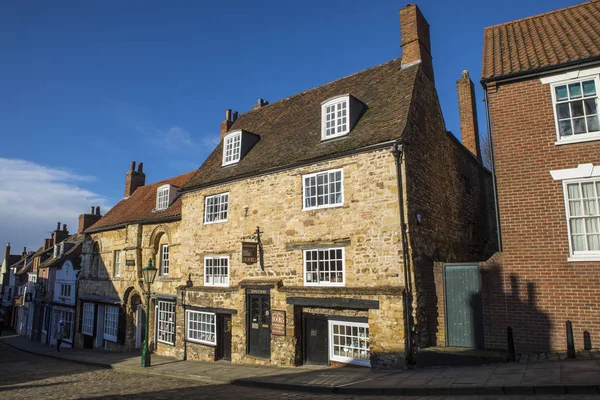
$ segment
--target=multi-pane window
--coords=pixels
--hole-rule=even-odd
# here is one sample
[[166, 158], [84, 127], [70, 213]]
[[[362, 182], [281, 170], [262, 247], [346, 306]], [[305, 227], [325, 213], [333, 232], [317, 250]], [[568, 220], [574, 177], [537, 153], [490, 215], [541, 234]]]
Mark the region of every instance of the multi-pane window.
[[169, 204], [170, 185], [166, 185], [159, 187], [157, 190], [157, 202], [156, 209], [158, 210], [162, 210], [167, 208]]
[[197, 311], [189, 310], [187, 312], [187, 340], [212, 345], [216, 345], [217, 338], [216, 337], [216, 315], [217, 314]]
[[81, 332], [86, 335], [93, 336], [94, 332], [94, 328], [95, 308], [94, 304], [90, 303], [83, 303], [83, 310], [82, 321]]
[[343, 205], [343, 170], [337, 169], [303, 176], [303, 209], [323, 208]]
[[71, 286], [73, 285], [67, 284], [61, 284], [61, 292], [60, 292], [62, 297], [71, 297]]
[[169, 273], [169, 245], [167, 244], [163, 244], [160, 248], [160, 274], [163, 275], [168, 275]]
[[225, 256], [215, 257], [205, 257], [205, 286], [229, 286], [229, 257]]
[[73, 332], [74, 324], [74, 313], [69, 311], [59, 310], [58, 313], [58, 319], [64, 321], [64, 341], [72, 341]]
[[119, 307], [115, 306], [107, 305], [105, 308], [104, 333], [103, 338], [110, 341], [117, 342], [118, 331], [119, 313]]
[[175, 303], [166, 301], [158, 301], [157, 308], [158, 317], [157, 332], [157, 341], [168, 344], [174, 345], [175, 331]]
[[119, 277], [120, 275], [120, 264], [121, 252], [119, 251], [115, 251], [114, 254], [114, 277]]
[[587, 79], [566, 84], [560, 84], [553, 86], [555, 105], [555, 112], [557, 120], [559, 135], [559, 139], [569, 139], [576, 136], [600, 131], [600, 125], [598, 113], [598, 108], [597, 79]]
[[237, 131], [226, 136], [225, 135], [224, 142], [223, 165], [233, 164], [240, 160], [241, 150], [241, 142], [242, 136], [241, 131]]
[[212, 223], [226, 221], [228, 217], [228, 193], [225, 193], [206, 197], [205, 202], [205, 223]]
[[349, 125], [348, 116], [349, 112], [348, 107], [349, 102], [347, 97], [340, 99], [334, 100], [323, 105], [322, 114], [322, 139], [326, 139], [344, 135], [349, 132]]
[[574, 255], [582, 255], [595, 253], [600, 254], [600, 213], [599, 209], [600, 193], [600, 179], [575, 182], [569, 182], [565, 183], [568, 204], [567, 209], [568, 224], [570, 235], [571, 250]]
[[329, 321], [330, 359], [334, 361], [365, 365], [370, 365], [369, 329], [367, 323], [362, 323], [335, 321]]
[[304, 281], [305, 285], [310, 286], [322, 285], [325, 286], [343, 286], [345, 282], [344, 273], [344, 248], [331, 248], [329, 249], [316, 249], [304, 251], [304, 267], [305, 277]]

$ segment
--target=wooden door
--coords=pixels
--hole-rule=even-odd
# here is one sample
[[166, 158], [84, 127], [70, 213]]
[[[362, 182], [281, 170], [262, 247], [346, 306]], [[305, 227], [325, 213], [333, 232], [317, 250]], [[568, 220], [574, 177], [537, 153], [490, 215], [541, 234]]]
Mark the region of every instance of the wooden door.
[[248, 294], [247, 309], [248, 320], [247, 327], [248, 349], [248, 354], [260, 357], [270, 358], [270, 339], [271, 341], [270, 328], [271, 319], [270, 312], [270, 302], [269, 295], [256, 295]]
[[328, 321], [324, 318], [317, 318], [309, 316], [305, 316], [304, 321], [304, 361], [306, 364], [323, 365], [327, 365], [329, 361], [328, 350]]
[[218, 315], [218, 323], [219, 339], [217, 345], [217, 359], [221, 359], [230, 361], [231, 359], [232, 328], [232, 322], [230, 314]]

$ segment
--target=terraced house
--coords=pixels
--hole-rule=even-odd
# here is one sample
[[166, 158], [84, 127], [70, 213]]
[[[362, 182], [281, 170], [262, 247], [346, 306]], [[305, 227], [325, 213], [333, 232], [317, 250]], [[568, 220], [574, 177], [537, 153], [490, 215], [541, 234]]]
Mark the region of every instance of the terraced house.
[[155, 352], [183, 359], [216, 360], [266, 365], [353, 364], [377, 367], [403, 367], [416, 346], [428, 346], [435, 335], [437, 314], [433, 262], [479, 260], [495, 251], [489, 172], [481, 165], [476, 129], [465, 130], [467, 149], [445, 127], [435, 88], [428, 25], [418, 8], [412, 4], [400, 11], [403, 57], [270, 104], [263, 100], [243, 115], [227, 109], [219, 144], [197, 171], [146, 187], [141, 169], [127, 174], [126, 198], [86, 231], [91, 239], [79, 295], [82, 313], [79, 340], [84, 347], [131, 348], [141, 346], [141, 269], [150, 258], [158, 265], [160, 275], [152, 289], [150, 336]]
[[516, 352], [537, 352], [567, 349], [566, 322], [572, 321], [576, 349], [590, 349], [600, 336], [598, 289], [600, 285], [600, 213], [598, 206], [600, 195], [600, 125], [598, 113], [600, 85], [600, 1], [591, 1], [582, 4], [485, 28], [482, 79], [488, 102], [489, 116], [494, 142], [502, 248], [501, 258], [492, 262], [484, 275], [484, 330], [487, 347], [506, 348], [506, 328], [513, 328]]

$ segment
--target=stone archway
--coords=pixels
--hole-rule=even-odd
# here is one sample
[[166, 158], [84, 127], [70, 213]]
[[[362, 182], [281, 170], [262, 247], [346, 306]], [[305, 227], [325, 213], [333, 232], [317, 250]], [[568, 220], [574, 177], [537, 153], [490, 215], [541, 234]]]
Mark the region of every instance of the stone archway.
[[138, 349], [142, 347], [145, 325], [145, 315], [143, 307], [142, 296], [135, 287], [132, 286], [126, 289], [123, 298], [123, 300], [127, 317], [126, 338], [127, 347]]

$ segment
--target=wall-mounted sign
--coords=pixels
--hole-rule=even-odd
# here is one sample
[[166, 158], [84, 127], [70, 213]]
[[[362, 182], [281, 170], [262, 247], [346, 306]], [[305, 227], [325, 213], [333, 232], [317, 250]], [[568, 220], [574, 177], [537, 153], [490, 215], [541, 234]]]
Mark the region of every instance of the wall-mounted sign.
[[271, 334], [276, 335], [285, 336], [286, 318], [285, 311], [281, 310], [272, 310], [271, 314]]
[[135, 260], [131, 259], [126, 259], [126, 266], [135, 266]]
[[247, 289], [247, 294], [259, 294], [268, 295], [269, 293], [269, 289]]
[[257, 243], [253, 242], [242, 242], [242, 262], [248, 264], [253, 264], [257, 263], [258, 255], [257, 248]]

